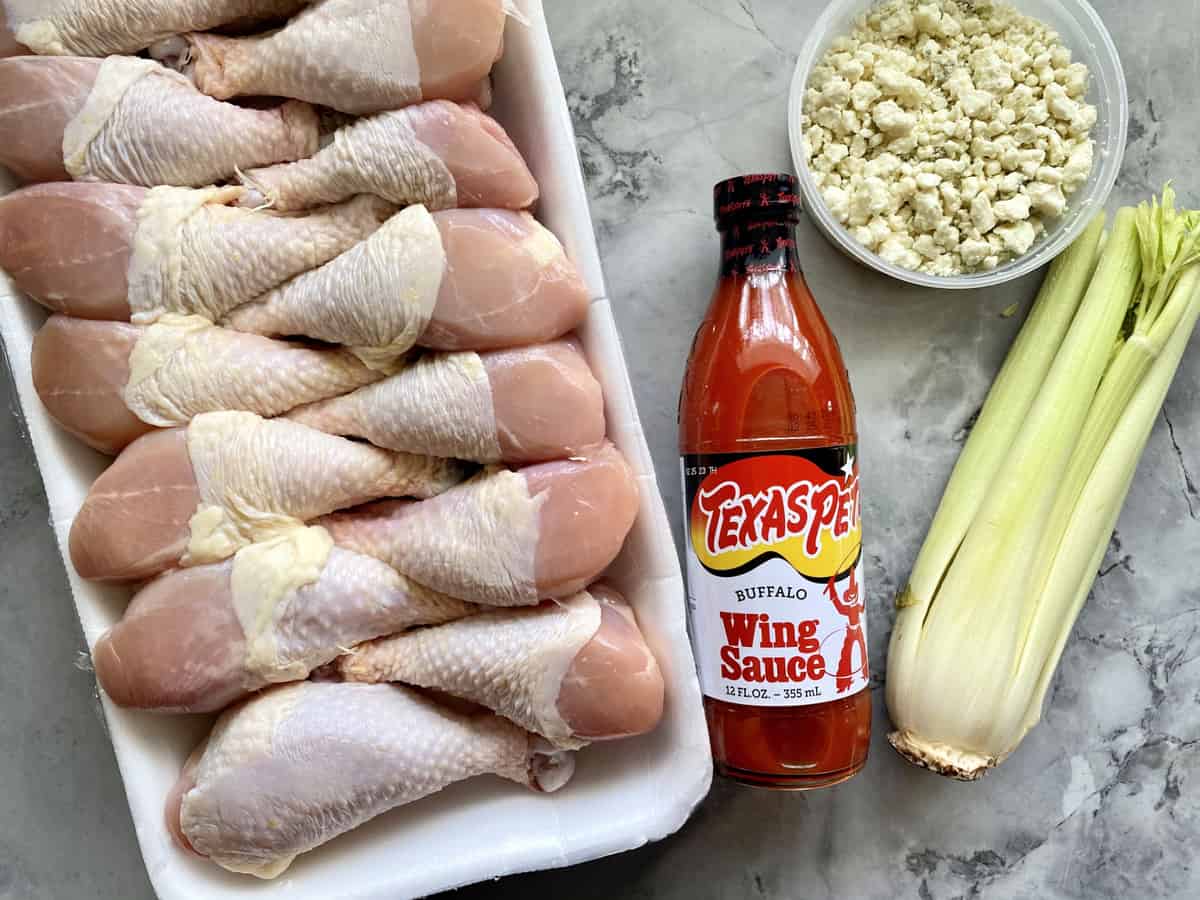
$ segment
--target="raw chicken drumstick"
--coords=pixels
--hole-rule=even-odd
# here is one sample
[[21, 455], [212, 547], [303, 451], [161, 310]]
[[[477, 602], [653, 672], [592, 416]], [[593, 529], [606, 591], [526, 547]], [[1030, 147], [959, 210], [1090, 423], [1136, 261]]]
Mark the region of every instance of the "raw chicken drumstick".
[[271, 336], [301, 335], [350, 347], [368, 363], [386, 367], [416, 344], [433, 349], [491, 350], [553, 340], [576, 328], [587, 314], [588, 288], [555, 237], [528, 214], [496, 210], [452, 210], [432, 215], [422, 206], [413, 206], [399, 212], [366, 240], [324, 266], [301, 275], [255, 301], [232, 310], [223, 321], [236, 329]]
[[626, 461], [612, 444], [605, 444], [576, 459], [533, 466], [518, 471], [492, 470], [422, 503], [387, 503], [326, 517], [318, 522], [327, 528], [338, 546], [381, 559], [415, 580], [452, 596], [491, 606], [533, 606], [543, 599], [573, 595], [594, 581], [615, 560], [637, 516], [639, 501], [636, 480]]
[[5, 37], [43, 55], [107, 56], [111, 54], [136, 53], [163, 38], [191, 31], [201, 31], [233, 23], [261, 22], [289, 17], [310, 0], [139, 0], [135, 4], [122, 0], [0, 0], [0, 48], [4, 45]]
[[244, 695], [276, 683], [301, 680], [358, 642], [419, 625], [441, 624], [472, 614], [477, 608], [414, 584], [380, 561], [333, 547], [328, 532], [311, 527], [241, 550], [231, 561], [167, 573], [140, 591], [117, 625], [100, 638], [92, 652], [100, 687], [120, 706], [172, 713], [215, 712]]
[[11, 275], [19, 289], [52, 310], [83, 318], [149, 322], [164, 312], [197, 313], [213, 319], [296, 276], [328, 262], [365, 239], [396, 211], [390, 203], [374, 197], [359, 197], [300, 216], [286, 216], [232, 206], [245, 192], [240, 188], [193, 189], [169, 187], [150, 189], [132, 186], [65, 182], [30, 186], [0, 199], [0, 266]]
[[250, 190], [241, 203], [250, 207], [268, 204], [280, 211], [304, 209], [321, 204], [339, 202], [355, 194], [372, 193], [399, 205], [422, 204], [433, 210], [461, 207], [528, 208], [538, 199], [540, 189], [515, 145], [497, 121], [472, 106], [443, 101], [434, 101], [365, 118], [337, 130], [331, 143], [309, 158], [244, 172], [242, 181]]
[[225, 560], [247, 545], [279, 536], [304, 522], [338, 509], [384, 497], [432, 497], [462, 479], [462, 465], [452, 461], [393, 453], [328, 435], [285, 420], [265, 420], [245, 411], [201, 414], [186, 427], [149, 434], [132, 443], [95, 482], [72, 526], [69, 551], [78, 574], [92, 580], [141, 581], [177, 565], [190, 566]]
[[188, 34], [186, 51], [172, 43], [161, 50], [174, 57], [202, 92], [222, 100], [242, 95], [291, 97], [356, 115], [403, 107], [427, 99], [470, 100], [501, 54], [506, 15], [503, 0], [439, 0], [430, 3], [407, 0], [317, 0], [280, 29], [251, 37], [226, 37], [209, 34]]
[[114, 455], [138, 437], [156, 429], [185, 425], [201, 413], [241, 409], [269, 418], [313, 401], [333, 397], [378, 380], [381, 376], [348, 352], [278, 341], [214, 326], [204, 318], [168, 315], [148, 327], [54, 316], [47, 321], [35, 338], [32, 355], [33, 381], [43, 404], [58, 423], [93, 448]]
[[273, 109], [255, 110], [220, 102], [198, 92], [186, 79], [150, 60], [114, 56], [103, 60], [68, 57], [19, 57], [0, 61], [0, 163], [31, 181], [98, 181], [140, 185], [203, 186], [231, 178], [240, 170], [309, 157], [318, 150], [318, 117], [310, 105], [293, 100]]
[[646, 644], [627, 601], [609, 587], [595, 586], [560, 603], [547, 603], [538, 607], [495, 611], [432, 628], [427, 628], [366, 643], [337, 661], [338, 672], [350, 682], [399, 682], [436, 689], [483, 705], [565, 749], [578, 749], [590, 741], [628, 737], [653, 730], [663, 716], [664, 682], [658, 663]]
[[224, 207], [227, 190], [236, 196], [240, 188], [194, 191], [164, 187], [141, 196], [136, 189], [112, 186], [55, 184], [30, 188], [0, 200], [0, 263], [20, 287], [54, 309], [84, 316], [149, 323], [165, 313], [198, 314], [241, 330], [273, 336], [302, 335], [362, 349], [365, 357], [386, 366], [416, 342], [436, 350], [493, 350], [554, 340], [576, 328], [587, 315], [590, 291], [554, 236], [528, 214], [497, 210], [451, 210], [431, 215], [421, 207], [410, 207], [377, 226], [388, 204], [367, 196], [299, 218]]
[[428, 355], [393, 377], [348, 394], [327, 393], [332, 398], [293, 409], [287, 417], [327, 433], [364, 438], [387, 449], [491, 463], [524, 464], [567, 457], [602, 442], [605, 434], [604, 402], [601, 387], [593, 375], [576, 340], [565, 340], [546, 345], [480, 354], [470, 352]]
[[297, 857], [387, 811], [435, 793], [453, 783], [482, 774], [495, 774], [539, 792], [555, 792], [569, 781], [574, 771], [573, 754], [552, 747], [497, 715], [459, 715], [412, 691], [398, 686], [303, 682], [272, 689], [224, 713], [208, 739], [193, 754], [166, 802], [166, 823], [180, 846], [232, 871], [270, 878], [280, 875]]

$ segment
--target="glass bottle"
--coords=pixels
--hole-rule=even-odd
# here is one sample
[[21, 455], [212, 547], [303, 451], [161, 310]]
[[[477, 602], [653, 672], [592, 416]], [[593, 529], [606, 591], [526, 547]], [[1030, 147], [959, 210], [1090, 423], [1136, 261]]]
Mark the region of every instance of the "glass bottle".
[[729, 179], [715, 187], [716, 220], [722, 239], [720, 277], [709, 309], [694, 342], [682, 389], [679, 425], [684, 484], [689, 616], [717, 772], [740, 782], [779, 789], [807, 789], [832, 785], [853, 776], [865, 763], [869, 744], [871, 709], [866, 641], [855, 405], [840, 350], [801, 273], [795, 240], [800, 208], [794, 175], [762, 174]]

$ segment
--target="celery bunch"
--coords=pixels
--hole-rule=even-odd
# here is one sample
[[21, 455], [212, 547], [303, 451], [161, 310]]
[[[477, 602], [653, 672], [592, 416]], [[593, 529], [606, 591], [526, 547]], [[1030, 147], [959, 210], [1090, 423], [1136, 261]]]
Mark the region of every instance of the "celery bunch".
[[1103, 215], [1055, 262], [989, 396], [954, 471], [898, 607], [888, 663], [887, 701], [895, 729], [889, 740], [907, 759], [947, 775], [971, 781], [1005, 759], [1040, 718], [1043, 701], [1066, 639], [1091, 588], [1139, 460], [1200, 313], [1200, 211], [1177, 210], [1169, 185], [1160, 201], [1118, 211], [1106, 238]]

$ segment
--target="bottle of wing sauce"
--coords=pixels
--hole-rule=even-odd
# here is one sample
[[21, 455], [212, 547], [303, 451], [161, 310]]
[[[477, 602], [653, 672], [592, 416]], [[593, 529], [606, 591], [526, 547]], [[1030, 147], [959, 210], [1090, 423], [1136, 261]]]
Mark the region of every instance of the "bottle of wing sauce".
[[849, 779], [864, 766], [868, 751], [871, 711], [867, 654], [855, 405], [840, 350], [801, 273], [795, 240], [800, 208], [794, 175], [764, 174], [733, 178], [715, 187], [716, 222], [722, 239], [720, 276], [709, 310], [695, 338], [680, 400], [680, 441], [684, 487], [689, 618], [716, 767], [720, 774], [746, 784], [779, 789], [816, 789]]

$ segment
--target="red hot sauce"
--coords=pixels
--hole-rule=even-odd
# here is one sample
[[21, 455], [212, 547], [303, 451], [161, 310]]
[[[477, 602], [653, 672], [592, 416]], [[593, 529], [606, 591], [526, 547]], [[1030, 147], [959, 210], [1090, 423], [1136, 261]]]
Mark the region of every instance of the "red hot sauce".
[[800, 271], [795, 229], [801, 210], [794, 177], [786, 174], [746, 175], [715, 186], [716, 222], [722, 237], [721, 276], [705, 319], [696, 335], [681, 394], [680, 422], [690, 623], [717, 772], [747, 784], [783, 789], [819, 788], [843, 781], [862, 769], [868, 753], [871, 711], [865, 625], [855, 403], [839, 348]]

